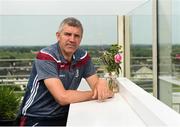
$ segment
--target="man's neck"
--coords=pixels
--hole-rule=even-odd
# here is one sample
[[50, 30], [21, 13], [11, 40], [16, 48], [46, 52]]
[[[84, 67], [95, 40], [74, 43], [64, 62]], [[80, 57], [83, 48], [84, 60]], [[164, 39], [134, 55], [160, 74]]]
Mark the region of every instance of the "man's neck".
[[72, 55], [64, 55], [63, 53], [64, 58], [69, 62], [71, 62], [72, 58]]
[[[73, 54], [68, 54], [64, 52], [61, 51], [62, 54], [65, 60], [68, 60], [66, 61], [71, 62]], [[60, 48], [60, 50], [61, 50], [61, 49]]]

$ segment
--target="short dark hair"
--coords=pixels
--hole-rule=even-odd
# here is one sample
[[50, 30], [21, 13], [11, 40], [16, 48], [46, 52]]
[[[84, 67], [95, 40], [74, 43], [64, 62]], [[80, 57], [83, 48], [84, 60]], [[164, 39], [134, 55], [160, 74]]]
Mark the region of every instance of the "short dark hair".
[[67, 23], [67, 25], [80, 28], [83, 35], [83, 27], [80, 21], [77, 19], [73, 17], [67, 17], [69, 18], [65, 18], [61, 23], [59, 27], [59, 32], [61, 32], [65, 24], [66, 25]]

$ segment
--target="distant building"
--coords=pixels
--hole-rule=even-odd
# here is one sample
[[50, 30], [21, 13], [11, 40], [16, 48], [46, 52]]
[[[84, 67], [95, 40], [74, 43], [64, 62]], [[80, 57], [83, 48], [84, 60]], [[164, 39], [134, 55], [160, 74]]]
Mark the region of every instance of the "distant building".
[[151, 69], [145, 66], [144, 66], [142, 67], [138, 70], [135, 72], [134, 78], [138, 78], [145, 79], [143, 78], [147, 79], [145, 78], [152, 79], [153, 77], [152, 73], [153, 73]]

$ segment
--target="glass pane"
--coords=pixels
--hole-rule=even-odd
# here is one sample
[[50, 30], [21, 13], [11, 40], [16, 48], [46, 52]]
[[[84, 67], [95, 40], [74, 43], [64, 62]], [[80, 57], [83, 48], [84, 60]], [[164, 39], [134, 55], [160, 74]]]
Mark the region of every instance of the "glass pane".
[[127, 15], [130, 16], [130, 52], [131, 57], [130, 59], [131, 67], [130, 65], [131, 71], [130, 69], [131, 75], [131, 80], [141, 87], [147, 91], [151, 93], [152, 91], [152, 83], [153, 79], [152, 70], [152, 3], [153, 2], [149, 1], [148, 2], [132, 11], [132, 12]]
[[158, 30], [159, 36], [158, 35], [159, 41], [158, 39], [159, 47], [159, 96], [160, 100], [167, 104], [169, 106], [174, 109], [178, 112], [180, 112], [180, 77], [179, 79], [180, 71], [180, 65], [179, 67], [180, 61], [180, 40], [178, 32], [180, 32], [180, 4], [179, 0], [168, 0], [165, 2], [161, 0], [159, 2], [158, 10], [159, 12], [158, 17], [159, 15], [159, 20], [158, 24], [159, 24]]
[[[7, 78], [15, 79], [10, 82], [10, 80], [5, 83], [15, 84], [16, 82], [19, 83], [17, 80], [23, 80], [27, 81], [27, 79], [30, 73], [33, 60], [35, 57], [35, 52], [46, 46], [56, 43], [56, 33], [58, 29], [59, 24], [62, 20], [69, 16], [47, 15], [4, 15], [0, 15], [0, 74], [0, 79], [9, 79]], [[80, 15], [78, 16], [73, 16], [81, 21], [83, 25], [84, 29], [83, 38], [81, 42], [81, 46], [87, 50], [90, 54], [97, 69], [99, 73], [98, 74], [104, 76], [104, 67], [100, 61], [100, 57], [105, 49], [112, 44], [117, 43], [117, 16], [113, 15], [86, 16]], [[4, 82], [0, 82], [2, 85]], [[6, 81], [4, 80], [0, 80], [1, 81]]]
[[180, 113], [180, 37], [178, 33], [180, 33], [180, 1], [178, 0], [173, 0], [172, 3], [172, 54], [171, 52], [172, 60], [172, 76], [176, 79], [174, 80], [178, 83], [173, 83], [172, 90], [172, 100], [173, 98], [172, 103], [173, 109], [174, 109], [178, 112]]

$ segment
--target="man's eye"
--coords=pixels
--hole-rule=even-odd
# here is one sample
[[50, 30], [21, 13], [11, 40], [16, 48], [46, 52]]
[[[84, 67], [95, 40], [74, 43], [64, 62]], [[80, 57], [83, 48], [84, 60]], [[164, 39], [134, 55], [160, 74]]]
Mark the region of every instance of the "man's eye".
[[76, 38], [80, 38], [80, 35], [76, 34], [75, 35]]
[[71, 36], [71, 33], [64, 33], [64, 35]]

